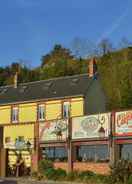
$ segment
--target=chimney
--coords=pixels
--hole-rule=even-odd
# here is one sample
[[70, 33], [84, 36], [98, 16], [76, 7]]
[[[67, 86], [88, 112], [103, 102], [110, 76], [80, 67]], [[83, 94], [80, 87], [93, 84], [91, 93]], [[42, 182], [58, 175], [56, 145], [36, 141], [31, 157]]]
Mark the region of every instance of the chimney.
[[89, 77], [91, 77], [95, 78], [97, 73], [97, 68], [96, 59], [94, 58], [92, 58], [89, 63], [89, 69], [88, 74], [89, 72]]
[[18, 84], [18, 72], [16, 72], [14, 76], [14, 88], [17, 88]]

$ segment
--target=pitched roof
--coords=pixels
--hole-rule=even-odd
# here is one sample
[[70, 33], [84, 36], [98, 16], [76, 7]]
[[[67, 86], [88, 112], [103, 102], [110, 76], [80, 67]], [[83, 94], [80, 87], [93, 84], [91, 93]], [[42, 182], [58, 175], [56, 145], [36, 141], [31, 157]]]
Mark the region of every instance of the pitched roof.
[[24, 83], [19, 84], [17, 88], [14, 88], [13, 85], [8, 86], [4, 86], [0, 87], [0, 104], [5, 104], [22, 102], [38, 100], [45, 99], [55, 99], [73, 96], [80, 96], [85, 95], [86, 92], [93, 79], [88, 77], [88, 74], [80, 74], [82, 75], [77, 75], [65, 77], [56, 78], [47, 80], [38, 81], [34, 82]]

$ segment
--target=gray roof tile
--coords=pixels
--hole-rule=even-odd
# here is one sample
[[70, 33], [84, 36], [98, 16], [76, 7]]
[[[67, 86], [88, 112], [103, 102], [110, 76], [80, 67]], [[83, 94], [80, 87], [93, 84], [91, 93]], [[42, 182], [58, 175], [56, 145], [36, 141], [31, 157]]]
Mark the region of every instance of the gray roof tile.
[[88, 77], [88, 74], [84, 74], [80, 75], [77, 75], [65, 77], [57, 78], [46, 80], [38, 81], [34, 82], [24, 83], [19, 84], [17, 88], [15, 88], [12, 86], [6, 86], [0, 87], [0, 104], [4, 104], [21, 102], [38, 100], [45, 99], [53, 99], [62, 98], [66, 97], [73, 96], [85, 95], [86, 92], [93, 79]]

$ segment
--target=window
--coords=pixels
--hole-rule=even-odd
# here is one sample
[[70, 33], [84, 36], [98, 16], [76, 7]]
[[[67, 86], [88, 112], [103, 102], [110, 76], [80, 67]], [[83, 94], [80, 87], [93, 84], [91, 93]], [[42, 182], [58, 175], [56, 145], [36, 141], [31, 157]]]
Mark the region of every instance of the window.
[[15, 122], [13, 123], [18, 122], [18, 107], [13, 107], [12, 110], [12, 122]]
[[128, 160], [132, 160], [132, 144], [122, 144], [124, 145], [120, 145], [120, 158], [123, 159]]
[[70, 103], [68, 102], [64, 102], [63, 105], [63, 118], [69, 118], [70, 116]]
[[43, 148], [42, 153], [42, 157], [44, 158], [45, 157], [54, 161], [54, 160], [57, 161], [66, 161], [67, 159], [67, 151], [65, 147], [45, 147], [47, 148]]
[[87, 161], [103, 162], [105, 162], [109, 160], [108, 147], [108, 145], [85, 145], [83, 146], [84, 145], [76, 147], [76, 152], [77, 160], [86, 162]]
[[3, 94], [7, 92], [7, 88], [2, 88], [0, 91], [1, 94]]
[[41, 104], [43, 105], [39, 105], [38, 108], [38, 120], [44, 120], [45, 118], [45, 105]]
[[11, 142], [11, 138], [9, 137], [5, 137], [5, 143], [10, 143]]
[[24, 93], [27, 88], [27, 86], [21, 86], [20, 91], [19, 89], [20, 93]]

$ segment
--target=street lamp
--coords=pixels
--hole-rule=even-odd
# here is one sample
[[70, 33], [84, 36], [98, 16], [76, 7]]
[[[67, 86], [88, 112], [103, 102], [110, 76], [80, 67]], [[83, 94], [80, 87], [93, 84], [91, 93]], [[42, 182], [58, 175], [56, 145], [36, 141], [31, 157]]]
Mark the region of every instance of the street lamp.
[[105, 129], [101, 126], [98, 132], [100, 138], [104, 138], [105, 136]]

